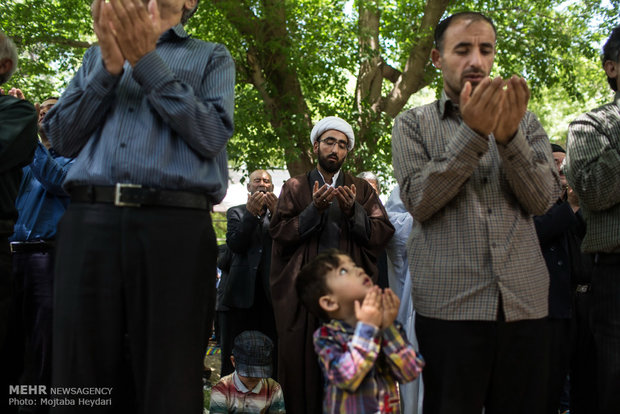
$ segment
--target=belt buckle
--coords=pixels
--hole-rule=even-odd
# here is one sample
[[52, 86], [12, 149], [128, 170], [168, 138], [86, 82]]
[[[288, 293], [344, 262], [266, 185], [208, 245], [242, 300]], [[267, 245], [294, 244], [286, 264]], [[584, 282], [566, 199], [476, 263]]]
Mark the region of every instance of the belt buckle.
[[576, 288], [576, 292], [579, 293], [586, 293], [590, 290], [590, 286], [589, 284], [581, 285], [583, 284], [578, 284]]
[[137, 184], [121, 183], [116, 183], [115, 191], [114, 196], [114, 205], [120, 207], [141, 207], [141, 203], [137, 203], [127, 202], [121, 201], [122, 190], [125, 188], [142, 188], [142, 186]]
[[16, 252], [16, 247], [18, 243], [14, 242], [10, 242], [9, 245], [10, 252], [11, 254], [15, 254]]

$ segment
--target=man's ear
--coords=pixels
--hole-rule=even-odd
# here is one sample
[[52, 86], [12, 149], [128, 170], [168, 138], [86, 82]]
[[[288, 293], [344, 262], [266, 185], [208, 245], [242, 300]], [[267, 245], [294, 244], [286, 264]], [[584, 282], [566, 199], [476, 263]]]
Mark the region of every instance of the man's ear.
[[619, 65], [620, 67], [620, 62], [615, 62], [611, 60], [607, 60], [604, 64], [604, 69], [608, 77], [613, 79], [617, 79], [619, 75], [620, 70]]
[[318, 154], [318, 150], [320, 142], [319, 144], [318, 140], [318, 138], [313, 144], [313, 152], [314, 154]]
[[441, 69], [442, 64], [442, 60], [440, 51], [439, 50], [434, 48], [431, 52], [431, 59], [433, 64], [437, 69]]
[[12, 70], [13, 66], [13, 61], [8, 58], [2, 58], [4, 59], [0, 59], [0, 74], [4, 74], [9, 72]]
[[339, 309], [339, 305], [337, 301], [335, 301], [333, 297], [330, 295], [324, 295], [319, 298], [319, 305], [324, 311], [328, 312], [328, 313], [337, 311]]
[[230, 360], [231, 362], [233, 367], [235, 367], [235, 359], [233, 355], [230, 356]]
[[189, 10], [193, 10], [196, 6], [197, 2], [197, 0], [185, 0], [185, 1], [184, 5], [185, 9]]

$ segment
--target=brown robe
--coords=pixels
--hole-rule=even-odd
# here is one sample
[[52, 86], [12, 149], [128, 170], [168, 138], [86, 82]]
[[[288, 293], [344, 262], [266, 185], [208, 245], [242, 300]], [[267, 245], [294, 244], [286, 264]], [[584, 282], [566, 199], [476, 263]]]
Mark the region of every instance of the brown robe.
[[[276, 209], [270, 224], [270, 232], [273, 239], [272, 262], [270, 280], [278, 337], [278, 381], [282, 384], [287, 413], [318, 413], [322, 412], [323, 386], [322, 374], [313, 348], [312, 335], [319, 326], [319, 320], [309, 313], [299, 301], [295, 288], [295, 280], [301, 267], [318, 254], [319, 247], [336, 247], [351, 256], [355, 263], [362, 266], [373, 279], [377, 280], [377, 258], [384, 249], [394, 232], [385, 210], [373, 189], [366, 181], [341, 172], [335, 185], [356, 186], [356, 202], [354, 216], [350, 220], [342, 214], [335, 199], [327, 211], [320, 213], [312, 204], [312, 185], [316, 179], [323, 186], [323, 181], [316, 169], [309, 173], [289, 179], [283, 186]], [[326, 240], [325, 233], [334, 234], [334, 230], [340, 234], [339, 240]]]

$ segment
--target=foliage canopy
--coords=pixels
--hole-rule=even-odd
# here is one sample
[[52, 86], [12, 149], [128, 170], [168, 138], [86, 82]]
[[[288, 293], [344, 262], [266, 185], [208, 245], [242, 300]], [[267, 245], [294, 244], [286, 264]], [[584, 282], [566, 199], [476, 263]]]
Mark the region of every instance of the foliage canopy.
[[[394, 115], [420, 102], [418, 91], [429, 88], [436, 97], [442, 88], [440, 73], [430, 64], [429, 55], [432, 45], [432, 30], [440, 19], [454, 12], [466, 10], [482, 11], [494, 20], [498, 29], [497, 52], [494, 74], [506, 77], [516, 73], [526, 77], [533, 93], [531, 105], [553, 137], [561, 140], [571, 117], [610, 98], [599, 60], [599, 48], [613, 26], [619, 23], [620, 0], [469, 0], [454, 2], [447, 0], [204, 0], [186, 28], [194, 37], [225, 43], [237, 64], [235, 134], [228, 147], [232, 164], [249, 170], [262, 166], [287, 166], [292, 175], [305, 171], [313, 164], [309, 135], [311, 125], [323, 116], [338, 115], [350, 121], [356, 132], [356, 148], [345, 165], [354, 172], [372, 170], [391, 178], [391, 126]], [[9, 86], [20, 87], [33, 101], [61, 91], [78, 67], [85, 49], [95, 42], [90, 19], [90, 0], [3, 0], [0, 4], [0, 28], [15, 40], [21, 52], [20, 67]]]

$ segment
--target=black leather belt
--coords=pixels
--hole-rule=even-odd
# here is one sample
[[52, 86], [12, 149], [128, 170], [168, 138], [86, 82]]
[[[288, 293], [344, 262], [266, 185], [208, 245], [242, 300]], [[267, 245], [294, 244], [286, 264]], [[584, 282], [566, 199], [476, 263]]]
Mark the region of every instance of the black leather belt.
[[54, 243], [49, 241], [30, 241], [26, 242], [10, 242], [10, 249], [11, 253], [43, 253], [52, 251], [54, 247]]
[[153, 188], [143, 187], [141, 185], [117, 183], [115, 186], [77, 186], [73, 187], [68, 190], [72, 202], [93, 203], [110, 203], [120, 207], [132, 207], [155, 206], [174, 207], [207, 210], [212, 210], [212, 203], [208, 200], [206, 195], [187, 191], [166, 190]]

